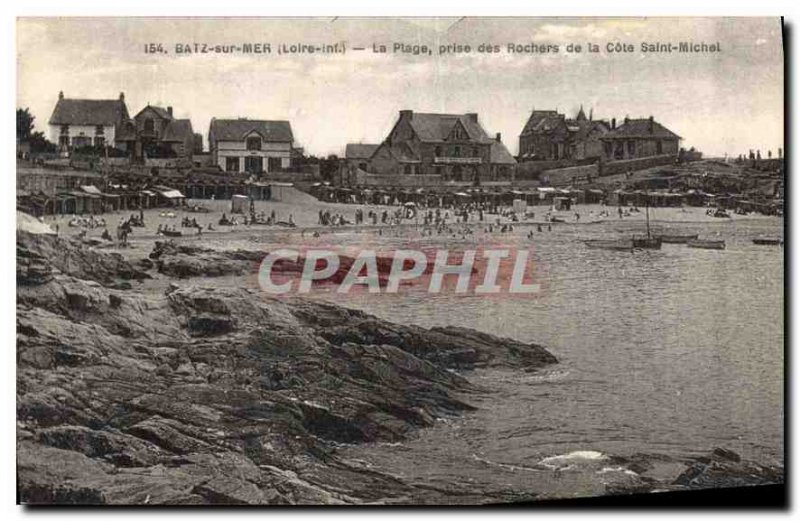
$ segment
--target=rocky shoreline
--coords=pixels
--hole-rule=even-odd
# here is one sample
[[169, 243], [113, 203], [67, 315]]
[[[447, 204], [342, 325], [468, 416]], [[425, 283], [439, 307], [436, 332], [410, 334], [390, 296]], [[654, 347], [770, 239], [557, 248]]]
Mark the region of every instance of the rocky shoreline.
[[[20, 231], [17, 238], [17, 468], [19, 501], [31, 504], [245, 504], [484, 503], [534, 499], [535, 492], [510, 491], [492, 494], [457, 486], [438, 488], [411, 482], [337, 455], [336, 445], [403, 441], [417, 429], [472, 410], [468, 396], [481, 390], [468, 380], [468, 370], [497, 366], [532, 371], [558, 361], [543, 347], [454, 327], [428, 329], [391, 323], [358, 311], [302, 299], [274, 300], [247, 288], [204, 286], [204, 277], [253, 269], [253, 252], [203, 252], [160, 247], [152, 258], [135, 262], [72, 240]], [[629, 486], [609, 493], [783, 482], [783, 469], [743, 461], [722, 448], [710, 456], [685, 462], [682, 471], [666, 480], [646, 477], [653, 464], [645, 459], [618, 461], [639, 477]], [[147, 290], [140, 282], [154, 277], [171, 280], [164, 291]]]

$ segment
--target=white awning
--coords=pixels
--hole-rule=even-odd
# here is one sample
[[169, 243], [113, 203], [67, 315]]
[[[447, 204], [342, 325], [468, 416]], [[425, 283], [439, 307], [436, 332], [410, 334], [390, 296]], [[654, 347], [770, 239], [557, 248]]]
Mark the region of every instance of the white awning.
[[174, 199], [185, 198], [185, 197], [180, 191], [176, 190], [168, 190], [166, 191], [161, 191], [161, 195], [169, 199]]
[[93, 185], [83, 185], [79, 188], [85, 192], [91, 194], [98, 195], [102, 195], [102, 193], [98, 188]]

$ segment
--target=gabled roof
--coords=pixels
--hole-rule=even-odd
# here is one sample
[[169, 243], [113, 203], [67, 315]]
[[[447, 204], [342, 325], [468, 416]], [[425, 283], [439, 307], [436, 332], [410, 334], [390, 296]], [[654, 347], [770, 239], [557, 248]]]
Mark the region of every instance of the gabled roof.
[[418, 113], [414, 112], [409, 122], [421, 141], [426, 142], [445, 142], [458, 122], [462, 124], [468, 135], [470, 141], [482, 143], [489, 143], [491, 140], [479, 123], [470, 116], [466, 114], [446, 114]]
[[615, 129], [602, 136], [602, 139], [631, 138], [649, 138], [672, 139], [682, 139], [678, 135], [669, 130], [657, 122], [648, 118], [641, 119], [629, 119]]
[[210, 132], [217, 141], [240, 141], [244, 140], [245, 136], [254, 132], [258, 133], [264, 141], [271, 142], [293, 142], [293, 135], [289, 121], [258, 120], [240, 119], [212, 119], [210, 127]]
[[545, 120], [554, 121], [563, 117], [554, 110], [533, 110], [521, 133], [523, 135], [531, 132]]
[[399, 143], [394, 143], [391, 145], [386, 145], [389, 153], [393, 158], [399, 162], [419, 162], [420, 159], [412, 148], [409, 146], [407, 142], [403, 142]]
[[134, 118], [138, 118], [144, 112], [149, 109], [156, 113], [160, 118], [168, 120], [172, 120], [173, 116], [169, 112], [168, 110], [162, 107], [156, 106], [148, 105], [142, 109]]
[[102, 125], [107, 126], [119, 124], [123, 119], [127, 119], [128, 113], [124, 101], [119, 99], [107, 100], [79, 99], [70, 99], [62, 98], [59, 99], [49, 120], [49, 124], [56, 125]]
[[161, 139], [162, 141], [175, 142], [184, 142], [188, 139], [194, 140], [192, 125], [190, 119], [174, 119], [169, 122], [164, 131], [164, 134]]
[[517, 161], [513, 157], [502, 142], [494, 140], [490, 150], [490, 164], [516, 164]]
[[348, 143], [346, 146], [345, 155], [345, 159], [367, 159], [371, 158], [375, 151], [381, 145], [377, 144]]

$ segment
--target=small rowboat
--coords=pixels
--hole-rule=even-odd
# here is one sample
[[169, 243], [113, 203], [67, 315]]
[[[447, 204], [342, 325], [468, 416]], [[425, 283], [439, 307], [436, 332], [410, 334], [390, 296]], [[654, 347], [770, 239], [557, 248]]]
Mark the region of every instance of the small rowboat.
[[692, 239], [687, 241], [687, 246], [691, 248], [712, 249], [721, 250], [725, 249], [725, 240], [712, 240]]
[[584, 242], [587, 247], [594, 249], [602, 249], [622, 251], [633, 251], [633, 240], [623, 239], [621, 240], [585, 240]]
[[182, 232], [180, 231], [166, 230], [162, 230], [162, 235], [169, 237], [178, 237], [182, 236]]
[[691, 240], [698, 239], [698, 234], [677, 234], [675, 235], [661, 235], [660, 237], [663, 243], [684, 244]]
[[753, 243], [757, 245], [783, 245], [783, 240], [779, 238], [772, 238], [764, 237], [762, 238], [754, 238]]
[[657, 237], [643, 236], [634, 236], [632, 240], [634, 248], [645, 249], [661, 249], [662, 242], [661, 238]]

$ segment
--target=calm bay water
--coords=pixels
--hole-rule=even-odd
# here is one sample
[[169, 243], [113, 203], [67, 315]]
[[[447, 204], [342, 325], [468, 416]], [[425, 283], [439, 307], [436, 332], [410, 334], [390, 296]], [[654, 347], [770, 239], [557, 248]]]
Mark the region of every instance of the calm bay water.
[[[483, 390], [464, 397], [479, 410], [415, 432], [405, 443], [341, 447], [341, 454], [413, 481], [430, 485], [459, 486], [484, 492], [523, 491], [554, 497], [603, 494], [607, 485], [630, 478], [591, 459], [598, 455], [666, 455], [677, 459], [705, 454], [715, 447], [725, 447], [764, 464], [783, 464], [784, 378], [784, 248], [753, 245], [753, 237], [783, 235], [783, 220], [762, 218], [700, 223], [653, 223], [655, 233], [697, 233], [703, 238], [726, 240], [725, 251], [692, 249], [680, 244], [664, 244], [661, 250], [628, 252], [588, 249], [583, 239], [620, 238], [643, 232], [644, 223], [627, 221], [596, 224], [560, 224], [541, 234], [528, 226], [518, 226], [513, 233], [422, 237], [414, 231], [340, 232], [303, 240], [307, 246], [387, 250], [411, 247], [442, 247], [455, 251], [493, 243], [530, 250], [541, 293], [532, 298], [432, 295], [417, 287], [399, 295], [314, 295], [397, 322], [431, 327], [454, 325], [543, 345], [559, 359], [559, 363], [535, 372], [501, 369], [478, 369], [467, 376]], [[542, 462], [576, 453], [588, 456], [586, 471], [552, 473], [542, 479]], [[267, 250], [277, 245], [274, 241], [263, 241]], [[567, 457], [564, 464], [580, 463]]]
[[[488, 391], [467, 397], [479, 410], [418, 433], [402, 444], [350, 448], [348, 454], [408, 477], [436, 482], [480, 481], [484, 488], [524, 487], [530, 477], [526, 467], [552, 456], [585, 450], [624, 456], [639, 453], [685, 456], [701, 454], [720, 445], [762, 462], [783, 464], [784, 278], [783, 247], [752, 245], [752, 237], [782, 235], [781, 220], [729, 221], [711, 224], [671, 224], [671, 231], [727, 240], [725, 251], [691, 249], [683, 245], [665, 244], [661, 250], [630, 253], [587, 249], [580, 239], [614, 237], [641, 230], [641, 225], [618, 223], [579, 226], [563, 225], [530, 238], [522, 226], [502, 239], [534, 250], [539, 275], [546, 278], [546, 288], [538, 298], [508, 299], [419, 294], [395, 298], [336, 299], [342, 303], [394, 321], [426, 326], [458, 325], [546, 346], [561, 362], [536, 373], [488, 369], [473, 372], [469, 378]], [[463, 241], [457, 237], [446, 241], [453, 248], [482, 240], [475, 237]], [[562, 485], [574, 493], [579, 484]], [[382, 243], [392, 243], [392, 237], [381, 237]]]

